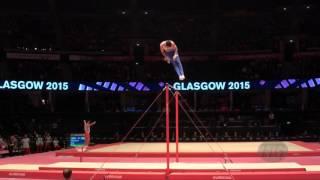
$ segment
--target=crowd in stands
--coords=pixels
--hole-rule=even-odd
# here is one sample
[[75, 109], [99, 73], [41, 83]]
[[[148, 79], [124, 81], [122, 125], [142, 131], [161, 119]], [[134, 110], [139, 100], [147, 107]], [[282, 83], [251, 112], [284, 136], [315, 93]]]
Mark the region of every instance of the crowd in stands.
[[[6, 62], [0, 62], [0, 67], [2, 67], [2, 71], [0, 74], [1, 79], [11, 79], [30, 80], [34, 79], [41, 80], [91, 81], [107, 80], [128, 81], [133, 80], [150, 81], [177, 80], [173, 67], [162, 62], [147, 62], [137, 65], [130, 62], [85, 61], [81, 62], [69, 61], [71, 62], [52, 62], [40, 63], [37, 61], [15, 60], [9, 60]], [[187, 62], [183, 63], [185, 73], [189, 81], [216, 80], [261, 80], [259, 79], [274, 80], [288, 78], [307, 78], [317, 76], [320, 71], [320, 66], [318, 61], [304, 58], [293, 62], [276, 61], [272, 60], [218, 61], [213, 60], [199, 62], [195, 61]]]
[[[0, 136], [0, 148], [1, 156], [27, 155], [28, 154], [34, 153], [38, 153], [61, 149], [63, 146], [62, 142], [59, 141], [65, 139], [60, 139], [57, 137], [52, 138], [49, 133], [46, 132], [46, 133], [42, 135], [35, 132], [33, 133], [29, 132], [29, 134], [19, 135], [21, 134], [13, 134], [5, 136], [5, 135]], [[3, 131], [3, 133], [7, 133], [7, 131]]]
[[[2, 101], [1, 105], [13, 106], [13, 109], [6, 110], [2, 109], [3, 115], [0, 125], [0, 151], [3, 156], [10, 155], [17, 155], [44, 152], [69, 147], [69, 138], [71, 133], [83, 133], [83, 128], [82, 119], [87, 118], [97, 121], [98, 126], [92, 127], [92, 143], [102, 143], [119, 142], [128, 132], [133, 125], [141, 116], [146, 107], [151, 101], [149, 97], [144, 95], [137, 101], [128, 100], [129, 104], [122, 104], [113, 96], [121, 96], [109, 94], [109, 96], [97, 95], [91, 97], [90, 112], [86, 112], [85, 108], [78, 105], [82, 103], [72, 102], [71, 104], [63, 103], [56, 104], [55, 111], [40, 111], [38, 107], [33, 104], [29, 104], [28, 110], [22, 107], [25, 101], [31, 101], [23, 98], [16, 102]], [[275, 101], [281, 104], [271, 104], [274, 112], [267, 109], [260, 108], [246, 95], [247, 105], [241, 106], [236, 101], [233, 110], [229, 110], [230, 106], [223, 96], [219, 98], [219, 95], [209, 96], [201, 95], [196, 109], [186, 110], [193, 116], [188, 116], [182, 111], [180, 115], [180, 141], [190, 142], [209, 141], [225, 141], [296, 140], [317, 141], [320, 137], [320, 133], [318, 118], [320, 117], [319, 108], [314, 109], [309, 105], [307, 110], [291, 109], [287, 109], [292, 106], [292, 98], [287, 95], [288, 104], [281, 101]], [[160, 118], [164, 111], [161, 104], [157, 104], [158, 107], [152, 108], [137, 126], [133, 130], [125, 141], [150, 142], [161, 142], [165, 140], [165, 121], [164, 116]], [[117, 109], [100, 109], [104, 101], [109, 104], [112, 96], [115, 104], [119, 103]], [[81, 96], [77, 95], [73, 98], [81, 102]], [[172, 130], [170, 139], [174, 140], [174, 133]], [[74, 101], [71, 99], [63, 96], [66, 101]], [[132, 95], [134, 100], [139, 95]], [[125, 109], [129, 106], [135, 110]], [[14, 94], [11, 98], [17, 99]], [[15, 108], [18, 104], [21, 108]], [[149, 96], [155, 96], [154, 93]], [[194, 125], [198, 126], [198, 130]], [[114, 108], [114, 105], [109, 107]], [[97, 103], [101, 105], [94, 105]], [[197, 114], [195, 117], [193, 113]]]
[[[200, 125], [196, 117], [191, 120], [183, 114], [181, 114], [180, 125], [181, 126], [179, 140], [183, 142], [227, 141], [255, 141], [294, 140], [317, 141], [320, 137], [317, 119], [320, 114], [302, 113], [303, 118], [298, 120], [295, 116], [301, 113], [295, 113], [291, 116], [286, 115], [282, 112], [271, 112], [245, 113], [241, 112], [219, 113], [206, 113], [198, 113], [199, 119], [204, 126]], [[10, 129], [13, 131], [3, 130], [0, 139], [0, 147], [1, 156], [5, 156], [24, 155], [32, 153], [40, 153], [69, 147], [69, 137], [71, 133], [78, 132], [82, 128], [80, 119], [75, 118], [66, 120], [63, 127], [70, 133], [60, 134], [52, 128], [47, 130], [53, 131], [54, 136], [47, 132], [41, 134], [35, 131], [24, 134], [17, 134], [17, 129]], [[126, 119], [122, 119], [124, 114], [119, 113], [116, 115], [108, 113], [104, 116], [98, 116], [96, 120], [99, 125], [92, 128], [92, 143], [104, 143], [119, 142], [127, 135], [128, 131], [137, 119], [138, 113], [131, 113]], [[138, 124], [124, 141], [133, 142], [165, 142], [165, 119], [161, 118], [155, 129], [151, 128], [156, 124], [159, 114], [152, 114]], [[170, 140], [174, 141], [176, 136], [173, 128], [171, 134]], [[75, 127], [74, 123], [80, 127]], [[196, 122], [197, 127], [193, 126]]]

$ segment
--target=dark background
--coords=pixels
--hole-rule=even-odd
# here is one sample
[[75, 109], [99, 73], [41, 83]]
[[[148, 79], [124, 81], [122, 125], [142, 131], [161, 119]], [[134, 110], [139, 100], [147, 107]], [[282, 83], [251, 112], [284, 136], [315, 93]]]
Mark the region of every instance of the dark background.
[[[194, 81], [223, 80], [274, 80], [288, 78], [303, 78], [320, 77], [320, 20], [319, 1], [313, 0], [226, 0], [199, 1], [165, 0], [161, 1], [139, 0], [92, 0], [88, 1], [76, 0], [33, 0], [27, 1], [12, 0], [0, 2], [0, 79], [33, 80], [81, 81], [97, 81], [102, 80], [128, 81], [135, 80], [152, 82], [157, 81], [177, 81], [177, 76], [172, 67], [163, 62], [159, 50], [159, 44], [162, 40], [171, 39], [176, 42], [186, 74], [187, 80]], [[156, 96], [156, 93], [116, 93], [94, 92], [38, 92], [0, 91], [0, 135], [5, 138], [13, 134], [20, 136], [26, 133], [32, 137], [35, 131], [41, 134], [48, 132], [62, 140], [71, 133], [82, 132], [82, 119], [97, 120], [97, 125], [92, 129], [93, 141], [97, 143], [118, 141], [129, 129]], [[212, 92], [182, 93], [184, 97], [203, 122], [201, 129], [208, 128], [216, 141], [283, 140], [301, 140], [318, 141], [319, 135], [320, 100], [319, 89], [292, 89], [279, 91], [267, 90], [257, 90], [246, 92]], [[163, 108], [163, 101], [159, 101], [151, 111], [132, 133], [129, 141], [143, 141], [147, 133], [160, 115]], [[184, 141], [198, 141], [203, 140], [185, 115], [181, 115], [182, 130], [186, 134], [180, 138]], [[19, 58], [6, 58], [6, 53], [29, 54], [58, 54], [61, 59], [56, 61]], [[145, 140], [154, 141], [162, 141], [163, 119], [153, 137]], [[88, 60], [76, 61], [71, 58], [73, 54], [89, 56]]]

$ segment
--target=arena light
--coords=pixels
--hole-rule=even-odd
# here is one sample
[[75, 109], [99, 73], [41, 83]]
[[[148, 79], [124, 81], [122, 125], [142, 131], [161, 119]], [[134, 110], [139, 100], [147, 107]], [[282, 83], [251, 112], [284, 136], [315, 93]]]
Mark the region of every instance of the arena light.
[[265, 85], [266, 81], [264, 80], [260, 80], [259, 83], [261, 86]]
[[290, 86], [287, 80], [283, 80], [280, 82], [283, 88], [286, 88]]
[[41, 102], [44, 106], [46, 104], [46, 100], [45, 99], [41, 99]]

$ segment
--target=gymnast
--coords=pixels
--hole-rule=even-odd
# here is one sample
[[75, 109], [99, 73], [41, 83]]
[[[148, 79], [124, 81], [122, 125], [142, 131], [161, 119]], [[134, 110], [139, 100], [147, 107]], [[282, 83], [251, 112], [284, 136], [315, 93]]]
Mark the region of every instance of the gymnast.
[[169, 64], [171, 63], [173, 66], [179, 78], [179, 80], [184, 80], [185, 78], [185, 77], [183, 69], [178, 52], [178, 49], [175, 43], [171, 40], [165, 40], [160, 43], [160, 50], [162, 54], [164, 57], [164, 61], [165, 61]]

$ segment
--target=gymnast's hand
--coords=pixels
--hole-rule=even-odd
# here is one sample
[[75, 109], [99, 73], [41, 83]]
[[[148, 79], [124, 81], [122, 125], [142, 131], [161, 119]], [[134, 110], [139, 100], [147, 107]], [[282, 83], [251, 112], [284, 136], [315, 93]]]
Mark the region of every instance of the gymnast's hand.
[[178, 54], [176, 54], [173, 56], [173, 60], [176, 60], [178, 58]]
[[164, 58], [164, 62], [165, 60], [169, 65], [170, 63], [170, 61], [168, 57], [166, 55]]

